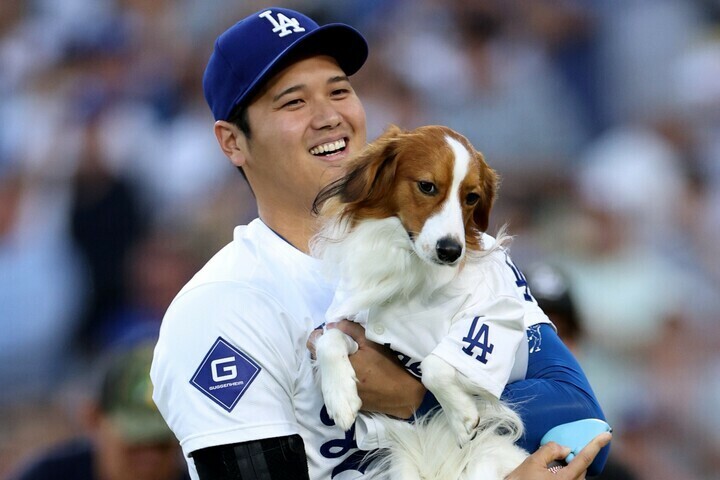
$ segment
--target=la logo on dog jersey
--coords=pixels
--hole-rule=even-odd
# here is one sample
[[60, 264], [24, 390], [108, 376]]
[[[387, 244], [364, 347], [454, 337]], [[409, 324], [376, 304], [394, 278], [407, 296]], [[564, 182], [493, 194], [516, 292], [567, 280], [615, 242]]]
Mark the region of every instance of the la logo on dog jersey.
[[251, 357], [232, 346], [219, 336], [202, 361], [191, 379], [190, 383], [216, 403], [229, 412], [232, 410], [262, 369]]
[[289, 18], [281, 12], [277, 13], [277, 19], [272, 16], [273, 12], [271, 10], [267, 10], [258, 15], [259, 17], [267, 19], [274, 27], [272, 31], [275, 33], [279, 33], [279, 37], [284, 37], [294, 32], [303, 32], [306, 30], [299, 25], [299, 21], [295, 18]]

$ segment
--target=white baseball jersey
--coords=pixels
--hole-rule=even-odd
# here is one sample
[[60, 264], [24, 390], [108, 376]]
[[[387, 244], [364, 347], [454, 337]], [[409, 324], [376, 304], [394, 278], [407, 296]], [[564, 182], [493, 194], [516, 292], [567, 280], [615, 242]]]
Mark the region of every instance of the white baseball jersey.
[[333, 288], [319, 272], [320, 261], [304, 254], [280, 238], [258, 219], [248, 225], [235, 228], [233, 241], [214, 256], [181, 291], [171, 304], [163, 321], [151, 371], [154, 388], [153, 398], [165, 419], [180, 441], [192, 477], [198, 479], [190, 453], [207, 447], [272, 437], [301, 434], [308, 459], [310, 478], [344, 480], [362, 477], [353, 467], [362, 454], [354, 449], [353, 430], [345, 433], [330, 420], [324, 408], [321, 392], [314, 379], [306, 342], [310, 332], [324, 321], [324, 314], [333, 296]]
[[[507, 383], [525, 378], [528, 358], [527, 327], [542, 323], [551, 323], [531, 295], [524, 277], [514, 264], [505, 250], [497, 249], [477, 260], [468, 263], [451, 285], [452, 290], [426, 298], [415, 297], [409, 301], [394, 302], [362, 312], [355, 320], [365, 326], [367, 339], [387, 346], [396, 351], [408, 370], [420, 376], [420, 362], [431, 353], [442, 358], [473, 382], [499, 398]], [[335, 311], [344, 311], [342, 303], [347, 297], [339, 293], [325, 316], [333, 320]], [[487, 247], [493, 246], [494, 239], [486, 235], [484, 242]]]

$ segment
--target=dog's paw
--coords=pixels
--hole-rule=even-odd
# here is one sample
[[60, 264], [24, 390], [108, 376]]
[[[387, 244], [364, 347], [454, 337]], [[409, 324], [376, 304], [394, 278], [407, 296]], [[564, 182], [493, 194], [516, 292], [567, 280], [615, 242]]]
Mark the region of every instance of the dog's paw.
[[338, 378], [333, 382], [323, 383], [323, 393], [326, 407], [328, 414], [343, 431], [349, 430], [352, 426], [357, 416], [362, 404], [361, 400], [357, 393], [355, 375], [351, 377]]
[[455, 435], [457, 444], [461, 449], [476, 437], [479, 421], [479, 417], [477, 412], [473, 413], [465, 412], [465, 414], [452, 414], [448, 415], [448, 421], [451, 428]]
[[322, 391], [328, 415], [334, 420], [336, 424], [346, 431], [352, 426], [361, 406], [361, 401], [357, 391], [357, 377], [347, 355], [358, 345], [353, 340], [338, 329], [330, 329], [318, 339], [316, 347], [317, 365], [320, 375]]

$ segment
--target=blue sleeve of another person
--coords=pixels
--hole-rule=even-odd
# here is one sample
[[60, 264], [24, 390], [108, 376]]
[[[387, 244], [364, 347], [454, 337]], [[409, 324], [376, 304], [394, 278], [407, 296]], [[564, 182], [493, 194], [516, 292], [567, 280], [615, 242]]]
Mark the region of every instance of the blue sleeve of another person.
[[[539, 448], [541, 439], [552, 427], [582, 419], [595, 418], [605, 420], [605, 416], [585, 375], [575, 357], [562, 342], [552, 327], [546, 324], [530, 327], [541, 335], [531, 343], [526, 379], [508, 384], [503, 393], [501, 399], [513, 406], [520, 415], [525, 425], [525, 434], [518, 444], [529, 452], [533, 452]], [[609, 444], [598, 454], [588, 470], [588, 475], [598, 475], [605, 465], [609, 452]]]

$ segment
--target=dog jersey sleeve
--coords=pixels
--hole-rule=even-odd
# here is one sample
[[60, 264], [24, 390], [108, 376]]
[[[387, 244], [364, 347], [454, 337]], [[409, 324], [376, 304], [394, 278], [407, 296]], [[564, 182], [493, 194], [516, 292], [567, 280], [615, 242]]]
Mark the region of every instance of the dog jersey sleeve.
[[469, 265], [464, 273], [464, 281], [471, 295], [461, 310], [453, 317], [448, 333], [433, 352], [452, 365], [474, 383], [499, 397], [508, 381], [524, 378], [527, 354], [527, 338], [524, 332], [528, 326], [549, 321], [530, 294], [522, 274], [504, 249], [496, 249], [476, 263]]
[[510, 378], [518, 348], [525, 348], [525, 329], [523, 321], [524, 310], [522, 304], [513, 298], [501, 296], [476, 305], [473, 309], [463, 312], [457, 320], [453, 322], [448, 333], [432, 352], [450, 364], [474, 384], [485, 389], [498, 398]]

